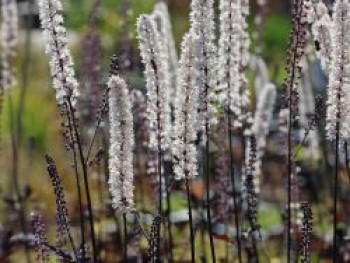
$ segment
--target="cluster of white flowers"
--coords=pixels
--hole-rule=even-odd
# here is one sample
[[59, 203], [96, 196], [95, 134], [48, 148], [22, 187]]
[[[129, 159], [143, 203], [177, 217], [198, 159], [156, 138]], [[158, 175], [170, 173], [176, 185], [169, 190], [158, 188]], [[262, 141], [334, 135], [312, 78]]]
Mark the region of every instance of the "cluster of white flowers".
[[331, 56], [332, 60], [330, 64], [329, 73], [329, 83], [327, 107], [327, 135], [330, 140], [334, 140], [338, 131], [341, 139], [349, 138], [350, 132], [350, 117], [348, 113], [350, 112], [350, 106], [349, 102], [350, 96], [350, 58], [349, 54], [350, 46], [350, 4], [348, 0], [337, 0], [334, 5], [333, 15], [332, 40]]
[[214, 32], [215, 30], [214, 19], [213, 0], [192, 0], [190, 17], [191, 21], [191, 32], [194, 49], [195, 58], [196, 82], [197, 89], [199, 89], [200, 95], [200, 106], [199, 127], [204, 131], [206, 124], [212, 124], [217, 122], [216, 115], [216, 109], [212, 104], [217, 100], [215, 92], [217, 88], [217, 48], [215, 44], [215, 36]]
[[133, 162], [134, 133], [133, 128], [133, 120], [131, 98], [125, 81], [118, 76], [112, 75], [108, 81], [108, 86], [110, 90], [109, 97], [109, 111], [110, 133], [109, 166], [110, 177], [109, 180], [109, 187], [112, 197], [112, 204], [117, 213], [122, 214], [130, 212], [134, 209]]
[[[168, 87], [169, 85], [167, 76], [167, 63], [163, 51], [161, 38], [154, 20], [151, 16], [143, 15], [138, 19], [138, 30], [142, 60], [145, 66], [145, 73], [147, 89], [147, 109], [150, 132], [150, 148], [156, 150], [160, 147], [164, 150], [168, 149], [170, 138], [170, 112]], [[158, 145], [158, 136], [160, 136], [160, 145]]]
[[16, 82], [14, 66], [14, 60], [16, 56], [16, 51], [18, 39], [18, 18], [17, 5], [16, 0], [1, 0], [2, 16], [3, 19], [1, 27], [1, 35], [2, 57], [2, 70], [1, 89], [8, 91], [12, 89], [15, 86]]
[[177, 180], [186, 179], [194, 179], [198, 173], [196, 140], [197, 138], [197, 120], [198, 100], [199, 92], [195, 85], [196, 77], [194, 70], [194, 51], [192, 43], [192, 35], [189, 33], [184, 36], [182, 44], [182, 51], [179, 66], [178, 86], [176, 99], [175, 118], [173, 154], [174, 158], [174, 171]]
[[261, 173], [262, 158], [266, 147], [266, 143], [267, 137], [269, 133], [271, 121], [272, 120], [274, 107], [276, 100], [277, 94], [275, 86], [272, 84], [267, 84], [262, 90], [259, 98], [254, 120], [253, 122], [252, 131], [256, 139], [256, 161], [254, 165], [254, 169], [253, 174], [256, 179], [257, 183], [255, 187], [258, 192], [259, 186], [258, 184]]
[[220, 102], [227, 107], [229, 106], [232, 113], [236, 116], [241, 116], [241, 111], [240, 102], [241, 98], [240, 93], [241, 83], [240, 74], [241, 60], [241, 46], [242, 24], [241, 0], [220, 0], [220, 33], [218, 53], [218, 69], [219, 85], [218, 89], [220, 93]]
[[[158, 26], [160, 35], [163, 42], [163, 46], [165, 54], [163, 55], [167, 57], [166, 63], [168, 67], [169, 87], [168, 92], [169, 90], [169, 96], [173, 97], [175, 95], [175, 91], [177, 86], [177, 74], [178, 62], [177, 53], [175, 45], [175, 41], [173, 36], [171, 23], [167, 5], [163, 2], [159, 2], [155, 4], [153, 15]], [[172, 100], [169, 101], [172, 103]]]
[[321, 1], [316, 3], [309, 9], [308, 18], [309, 21], [312, 25], [312, 34], [317, 46], [318, 51], [318, 55], [321, 60], [321, 63], [324, 69], [328, 69], [331, 61], [332, 41], [331, 33], [332, 29], [332, 20], [329, 14], [328, 9], [324, 3]]
[[59, 104], [63, 103], [67, 97], [71, 97], [73, 103], [75, 103], [79, 94], [78, 85], [73, 67], [73, 60], [67, 42], [66, 29], [63, 24], [64, 20], [62, 14], [62, 4], [60, 0], [39, 0], [39, 6], [40, 18], [44, 36], [46, 43], [46, 52], [50, 59], [49, 63], [53, 80], [53, 86], [56, 91], [56, 98]]

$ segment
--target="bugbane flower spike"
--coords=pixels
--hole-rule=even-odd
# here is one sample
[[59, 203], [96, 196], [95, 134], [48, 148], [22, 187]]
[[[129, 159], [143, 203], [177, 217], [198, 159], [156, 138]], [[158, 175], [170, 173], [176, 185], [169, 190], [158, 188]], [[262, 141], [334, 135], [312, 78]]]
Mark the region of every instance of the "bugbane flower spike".
[[332, 32], [333, 42], [331, 55], [332, 59], [329, 71], [329, 82], [327, 108], [327, 135], [330, 140], [336, 139], [336, 134], [339, 133], [341, 139], [349, 138], [350, 128], [349, 116], [350, 106], [349, 102], [350, 96], [350, 87], [349, 83], [350, 69], [350, 58], [348, 55], [348, 51], [350, 48], [350, 18], [349, 14], [350, 8], [350, 3], [346, 0], [337, 0], [334, 5], [333, 22], [333, 28]]
[[331, 62], [332, 44], [332, 38], [331, 33], [333, 25], [332, 19], [329, 14], [327, 6], [321, 1], [320, 2], [313, 4], [312, 8], [309, 9], [308, 18], [310, 23], [312, 24], [311, 29], [315, 44], [318, 56], [321, 60], [321, 64], [324, 69], [328, 70]]
[[53, 86], [56, 91], [56, 98], [59, 104], [62, 104], [69, 96], [74, 104], [79, 93], [78, 88], [78, 83], [75, 77], [75, 73], [73, 67], [73, 60], [67, 42], [66, 29], [64, 25], [64, 20], [62, 14], [62, 4], [60, 0], [39, 0], [39, 8], [41, 24], [46, 44], [46, 52], [49, 58], [49, 62], [53, 81]]
[[[147, 106], [148, 118], [150, 130], [150, 149], [157, 150], [159, 146], [163, 150], [167, 149], [169, 145], [170, 123], [170, 109], [168, 101], [168, 91], [167, 68], [166, 61], [164, 61], [160, 36], [154, 21], [150, 16], [142, 15], [138, 21], [138, 30], [142, 60], [145, 66], [145, 72], [147, 91]], [[159, 136], [161, 140], [157, 140]]]
[[179, 64], [179, 79], [176, 99], [174, 137], [173, 151], [174, 161], [174, 169], [175, 175], [177, 180], [186, 179], [194, 179], [198, 173], [197, 160], [197, 149], [196, 145], [197, 133], [197, 119], [198, 99], [199, 93], [195, 84], [196, 78], [194, 68], [194, 53], [191, 34], [185, 34], [182, 45], [182, 52]]
[[215, 38], [214, 32], [215, 28], [214, 21], [213, 0], [192, 0], [191, 7], [191, 12], [190, 16], [191, 20], [191, 32], [193, 40], [195, 58], [196, 82], [197, 89], [199, 89], [200, 95], [200, 114], [199, 119], [201, 123], [200, 125], [203, 130], [207, 123], [216, 122], [215, 115], [216, 109], [212, 104], [216, 99], [215, 91], [217, 83], [217, 67], [216, 63], [217, 49], [214, 42]]
[[160, 36], [163, 41], [163, 47], [165, 54], [163, 55], [167, 57], [168, 76], [169, 78], [169, 95], [171, 96], [175, 95], [175, 93], [177, 82], [177, 75], [178, 61], [174, 37], [173, 38], [172, 27], [170, 17], [167, 5], [163, 2], [159, 2], [155, 4], [153, 15], [159, 29]]
[[241, 4], [241, 0], [220, 0], [220, 33], [218, 53], [218, 69], [219, 83], [220, 101], [227, 107], [229, 106], [231, 111], [235, 116], [239, 116], [241, 114], [240, 99], [240, 68], [241, 46], [240, 39], [241, 41], [242, 23]]
[[128, 89], [124, 80], [115, 75], [111, 75], [108, 81], [108, 86], [110, 90], [109, 99], [109, 111], [110, 133], [109, 166], [110, 177], [109, 180], [109, 187], [112, 197], [112, 204], [117, 213], [122, 214], [130, 212], [134, 209], [133, 162], [134, 133], [133, 128], [133, 120], [131, 100]]
[[18, 39], [18, 16], [17, 5], [16, 0], [1, 0], [2, 16], [3, 19], [1, 27], [1, 35], [2, 57], [2, 74], [1, 85], [0, 89], [3, 89], [5, 92], [10, 90], [16, 85], [15, 81], [14, 60], [16, 56], [16, 50]]

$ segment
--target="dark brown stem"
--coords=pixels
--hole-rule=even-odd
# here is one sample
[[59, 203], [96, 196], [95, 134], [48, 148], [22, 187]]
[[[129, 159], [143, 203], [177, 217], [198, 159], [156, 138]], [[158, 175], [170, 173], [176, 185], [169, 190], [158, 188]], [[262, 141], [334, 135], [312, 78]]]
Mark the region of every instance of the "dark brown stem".
[[194, 227], [192, 213], [192, 207], [191, 200], [189, 183], [189, 179], [186, 177], [185, 181], [187, 194], [188, 205], [189, 221], [190, 231], [191, 249], [191, 262], [194, 263], [195, 263], [195, 242]]

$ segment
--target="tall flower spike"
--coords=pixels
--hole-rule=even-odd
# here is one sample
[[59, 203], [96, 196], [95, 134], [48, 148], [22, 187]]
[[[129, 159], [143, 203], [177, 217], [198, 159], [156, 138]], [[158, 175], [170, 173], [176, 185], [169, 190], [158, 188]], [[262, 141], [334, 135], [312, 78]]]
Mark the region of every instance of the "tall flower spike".
[[[349, 118], [347, 113], [350, 111], [349, 98], [350, 100], [350, 58], [348, 55], [348, 51], [350, 48], [350, 18], [349, 14], [350, 8], [350, 4], [348, 0], [337, 0], [334, 5], [332, 38], [333, 36], [332, 50], [331, 54], [332, 60], [329, 71], [329, 82], [327, 108], [327, 135], [330, 140], [336, 139], [336, 133], [339, 132], [340, 138], [343, 139], [349, 138], [350, 126]], [[337, 124], [339, 124], [339, 131], [337, 131]]]
[[200, 93], [200, 102], [199, 109], [200, 107], [199, 125], [203, 130], [206, 123], [213, 123], [217, 122], [215, 116], [216, 108], [211, 104], [216, 100], [215, 89], [217, 89], [217, 66], [216, 62], [217, 52], [217, 48], [214, 42], [215, 40], [214, 29], [215, 31], [213, 4], [213, 0], [192, 0], [190, 17], [191, 21], [191, 32], [193, 40], [195, 59], [195, 67], [197, 79], [196, 80], [196, 86]]
[[[148, 118], [150, 129], [150, 148], [156, 150], [160, 146], [163, 151], [169, 147], [170, 131], [170, 109], [168, 101], [169, 98], [167, 88], [168, 88], [167, 71], [166, 73], [167, 68], [166, 61], [164, 61], [160, 36], [154, 21], [150, 16], [142, 15], [138, 21], [138, 30], [142, 60], [145, 66], [145, 75], [147, 83], [147, 106]], [[158, 144], [157, 134], [160, 133], [161, 140], [159, 146]]]
[[194, 68], [194, 52], [192, 42], [192, 37], [189, 33], [184, 36], [182, 44], [182, 52], [179, 64], [179, 79], [176, 99], [174, 137], [174, 149], [173, 153], [174, 159], [174, 169], [175, 175], [177, 180], [186, 179], [192, 179], [196, 177], [198, 173], [197, 160], [197, 149], [196, 145], [197, 133], [197, 124], [196, 126], [197, 119], [198, 99], [199, 93], [195, 84], [196, 78]]
[[1, 0], [2, 14], [3, 21], [1, 27], [1, 35], [2, 57], [2, 81], [0, 89], [3, 89], [5, 92], [10, 90], [14, 87], [16, 83], [14, 67], [14, 60], [16, 56], [16, 51], [18, 39], [18, 16], [17, 5], [16, 0]]
[[[177, 77], [178, 61], [174, 37], [173, 38], [172, 27], [170, 17], [167, 5], [162, 1], [155, 4], [154, 10], [153, 14], [158, 25], [161, 37], [164, 43], [163, 44], [164, 51], [167, 58], [168, 69], [169, 85], [169, 94], [172, 98], [175, 94], [175, 92], [177, 85]], [[170, 103], [173, 101], [171, 99]]]
[[310, 8], [308, 16], [309, 21], [312, 25], [311, 29], [313, 37], [315, 42], [315, 46], [319, 57], [321, 61], [321, 64], [324, 69], [328, 70], [331, 62], [332, 44], [332, 38], [331, 34], [333, 23], [328, 10], [327, 6], [321, 1], [320, 2], [313, 4], [312, 8]]
[[46, 44], [46, 52], [49, 58], [49, 62], [53, 81], [53, 86], [56, 91], [56, 98], [59, 104], [62, 104], [67, 97], [71, 97], [73, 103], [75, 103], [78, 95], [79, 95], [78, 87], [78, 83], [75, 77], [75, 73], [73, 67], [73, 60], [67, 42], [66, 29], [63, 24], [64, 20], [62, 14], [62, 4], [60, 0], [39, 0], [39, 8], [41, 24]]
[[240, 59], [241, 55], [240, 50], [241, 46], [240, 42], [241, 38], [242, 26], [241, 0], [220, 0], [220, 33], [218, 55], [218, 67], [219, 85], [218, 89], [220, 93], [220, 102], [227, 107], [229, 105], [231, 112], [236, 116], [241, 116], [240, 97]]
[[267, 137], [269, 133], [271, 120], [272, 120], [273, 112], [277, 94], [275, 86], [272, 84], [267, 84], [262, 90], [260, 95], [256, 112], [255, 117], [253, 122], [252, 131], [256, 139], [256, 147], [257, 153], [256, 160], [254, 164], [255, 165], [253, 173], [255, 181], [257, 182], [255, 186], [257, 194], [259, 191], [259, 177], [261, 174], [262, 159], [266, 145]]
[[109, 163], [109, 170], [110, 174], [109, 185], [112, 198], [112, 204], [117, 213], [122, 214], [132, 211], [134, 209], [133, 162], [134, 135], [133, 126], [133, 120], [131, 100], [127, 86], [123, 79], [115, 75], [111, 75], [108, 81], [108, 86], [110, 90], [109, 103], [110, 138]]

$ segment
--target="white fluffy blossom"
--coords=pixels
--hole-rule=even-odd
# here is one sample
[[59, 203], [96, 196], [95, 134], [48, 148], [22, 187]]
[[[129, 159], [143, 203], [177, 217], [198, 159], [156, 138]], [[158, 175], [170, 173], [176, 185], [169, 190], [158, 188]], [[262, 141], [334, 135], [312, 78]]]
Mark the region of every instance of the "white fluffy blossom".
[[2, 16], [3, 19], [1, 27], [1, 35], [2, 57], [2, 83], [1, 88], [6, 91], [11, 90], [16, 84], [14, 68], [14, 60], [16, 56], [16, 51], [18, 39], [18, 18], [17, 5], [16, 0], [1, 0]]
[[112, 75], [108, 81], [108, 88], [110, 89], [109, 98], [109, 111], [110, 133], [109, 166], [109, 171], [110, 175], [109, 182], [109, 187], [112, 197], [112, 204], [117, 213], [122, 214], [132, 211], [134, 207], [133, 164], [134, 133], [133, 128], [133, 120], [131, 99], [125, 81], [118, 76]]
[[216, 99], [215, 91], [217, 88], [217, 65], [216, 61], [217, 53], [217, 48], [215, 44], [215, 38], [214, 29], [215, 31], [214, 19], [213, 0], [192, 0], [190, 17], [191, 21], [191, 31], [194, 48], [195, 58], [195, 67], [197, 79], [196, 82], [197, 89], [199, 89], [200, 95], [200, 102], [199, 109], [200, 107], [199, 125], [204, 131], [206, 124], [214, 123], [217, 121], [215, 117], [216, 108], [212, 104]]
[[66, 33], [66, 29], [64, 25], [64, 20], [62, 14], [62, 4], [60, 0], [39, 0], [39, 6], [40, 18], [44, 36], [46, 43], [46, 52], [49, 58], [49, 62], [53, 81], [53, 86], [56, 91], [56, 98], [59, 104], [62, 104], [67, 97], [71, 96], [73, 104], [75, 102], [77, 97], [79, 94], [78, 87], [78, 83], [75, 77], [75, 73], [73, 67], [73, 60], [68, 46]]
[[218, 70], [220, 99], [221, 103], [227, 107], [229, 104], [231, 112], [236, 116], [241, 116], [240, 97], [240, 89], [241, 85], [240, 74], [241, 45], [242, 25], [241, 0], [220, 0], [220, 33], [218, 55]]
[[[266, 143], [267, 137], [269, 133], [271, 121], [272, 119], [274, 106], [276, 101], [277, 94], [275, 86], [272, 84], [267, 84], [263, 89], [260, 94], [258, 99], [258, 103], [253, 123], [252, 130], [256, 140], [256, 160], [254, 169], [253, 173], [258, 183], [258, 178], [261, 174], [262, 158], [266, 147]], [[256, 187], [258, 190], [258, 185]]]
[[175, 175], [177, 180], [186, 179], [192, 179], [196, 177], [198, 173], [196, 140], [197, 138], [197, 127], [196, 123], [197, 119], [198, 101], [199, 92], [196, 86], [196, 78], [194, 68], [194, 52], [192, 42], [192, 38], [190, 34], [185, 34], [182, 44], [182, 51], [179, 66], [179, 79], [175, 106], [175, 112], [174, 143], [173, 147], [174, 165], [174, 169]]
[[[175, 42], [172, 31], [172, 27], [167, 5], [163, 2], [159, 2], [155, 4], [153, 15], [158, 26], [160, 35], [163, 42], [163, 46], [165, 54], [164, 56], [168, 59], [166, 62], [168, 67], [169, 87], [169, 95], [173, 97], [175, 95], [175, 91], [177, 86], [177, 75], [178, 61], [176, 49]], [[169, 101], [172, 103], [172, 100]]]
[[317, 49], [319, 49], [318, 54], [321, 61], [322, 67], [327, 70], [330, 65], [331, 61], [332, 45], [332, 38], [331, 34], [333, 23], [328, 11], [328, 9], [324, 3], [321, 1], [316, 3], [309, 9], [308, 18], [310, 23], [312, 23], [312, 34], [314, 39], [318, 46]]
[[[150, 132], [150, 149], [157, 150], [159, 146], [163, 150], [167, 149], [169, 145], [170, 135], [170, 109], [168, 101], [169, 99], [168, 94], [167, 63], [163, 56], [161, 44], [162, 42], [154, 20], [149, 15], [142, 15], [138, 21], [138, 30], [142, 60], [145, 66], [145, 75], [147, 83], [147, 108]], [[160, 137], [160, 145], [158, 145], [159, 139]]]
[[[340, 138], [343, 139], [349, 138], [350, 126], [349, 116], [350, 108], [349, 100], [350, 98], [350, 58], [349, 54], [350, 48], [350, 18], [349, 16], [350, 4], [348, 0], [336, 0], [334, 7], [333, 19], [332, 38], [332, 48], [331, 57], [332, 59], [329, 70], [329, 83], [327, 107], [327, 132], [328, 138], [332, 140], [335, 139], [337, 132], [339, 132]], [[339, 124], [339, 130], [336, 129]]]

